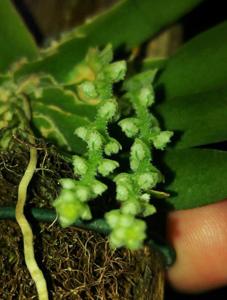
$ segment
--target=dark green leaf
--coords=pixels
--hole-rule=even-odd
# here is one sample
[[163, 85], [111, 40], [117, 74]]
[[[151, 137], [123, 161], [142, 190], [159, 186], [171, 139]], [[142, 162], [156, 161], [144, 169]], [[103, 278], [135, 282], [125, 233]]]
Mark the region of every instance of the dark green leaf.
[[194, 38], [182, 47], [180, 49], [177, 54], [172, 57], [166, 64], [166, 68], [162, 73], [158, 81], [157, 85], [164, 86], [166, 99], [174, 99], [177, 97], [187, 96], [213, 90], [226, 85], [227, 63], [227, 21], [201, 34]]
[[174, 131], [174, 139], [176, 142], [176, 147], [181, 148], [185, 148], [200, 145], [224, 141], [227, 140], [227, 87], [208, 92], [200, 93], [186, 97], [180, 97], [165, 101], [164, 103], [157, 106], [158, 112], [164, 120], [164, 124], [163, 127], [168, 129]]
[[31, 59], [38, 57], [38, 51], [36, 47], [35, 43], [32, 37], [28, 31], [17, 13], [15, 9], [9, 0], [1, 0], [0, 3], [0, 73], [6, 71], [9, 66], [20, 58], [25, 57]]
[[163, 119], [164, 127], [179, 132], [180, 138], [176, 146], [182, 148], [212, 143], [222, 141], [227, 139], [227, 92], [226, 85], [227, 63], [227, 22], [224, 23], [206, 32], [201, 34], [182, 47], [177, 54], [166, 62], [166, 66], [161, 75], [157, 83], [157, 90], [162, 91], [162, 102], [158, 105], [157, 109]]
[[167, 181], [165, 185], [166, 189], [170, 192], [171, 195], [167, 202], [172, 205], [174, 209], [187, 209], [202, 206], [222, 200], [227, 197], [227, 152], [214, 150], [202, 149], [180, 149], [178, 150], [170, 150], [165, 152], [164, 160], [167, 167], [165, 175]]
[[71, 151], [75, 153], [81, 153], [85, 148], [86, 144], [73, 133], [77, 127], [86, 125], [89, 123], [88, 119], [72, 113], [65, 111], [58, 107], [53, 105], [47, 105], [37, 101], [32, 102], [33, 118], [33, 123], [35, 127], [41, 134], [41, 135], [67, 151]]
[[91, 20], [73, 31], [63, 39], [59, 46], [55, 46], [46, 52], [46, 58], [34, 64], [28, 65], [22, 72], [28, 73], [37, 70], [46, 71], [52, 73], [58, 80], [64, 80], [70, 70], [77, 63], [83, 58], [89, 47], [96, 46], [103, 46], [108, 43], [112, 43], [114, 48], [123, 45], [129, 48], [136, 46], [140, 43], [158, 33], [164, 27], [174, 22], [204, 0], [190, 0], [186, 1], [178, 0], [173, 0], [170, 2], [166, 0], [153, 1], [147, 0], [126, 0], [120, 2], [107, 12]]

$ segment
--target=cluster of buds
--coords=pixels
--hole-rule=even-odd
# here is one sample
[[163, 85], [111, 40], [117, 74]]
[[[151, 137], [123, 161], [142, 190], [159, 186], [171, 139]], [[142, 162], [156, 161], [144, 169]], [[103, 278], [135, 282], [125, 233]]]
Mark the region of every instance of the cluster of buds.
[[[62, 179], [61, 182], [63, 188], [58, 198], [54, 201], [54, 205], [58, 213], [60, 222], [65, 227], [73, 223], [79, 218], [87, 220], [92, 218], [88, 202], [98, 196], [102, 195], [107, 188], [107, 186], [96, 178], [101, 176], [106, 177], [116, 169], [119, 165], [117, 161], [105, 157], [118, 153], [121, 148], [120, 143], [109, 135], [108, 130], [108, 124], [112, 121], [117, 118], [118, 112], [118, 105], [112, 94], [112, 84], [123, 78], [126, 72], [126, 66], [125, 62], [110, 63], [112, 56], [112, 49], [108, 45], [101, 53], [96, 50], [90, 50], [83, 65], [84, 74], [90, 74], [91, 79], [87, 78], [82, 80], [80, 75], [82, 82], [78, 84], [78, 90], [83, 100], [90, 100], [94, 98], [98, 98], [97, 105], [97, 111], [95, 119], [92, 123], [86, 126], [76, 128], [75, 134], [87, 144], [87, 150], [83, 157], [75, 155], [73, 158], [74, 173], [79, 176], [79, 180], [67, 179]], [[85, 73], [85, 67], [87, 68]]]
[[121, 204], [120, 209], [106, 213], [106, 220], [112, 230], [110, 237], [110, 242], [113, 247], [127, 246], [131, 249], [136, 249], [141, 247], [146, 236], [146, 225], [144, 221], [137, 218], [138, 216], [143, 217], [149, 216], [156, 212], [155, 207], [150, 203], [151, 191], [162, 179], [161, 173], [152, 163], [152, 155], [151, 151], [152, 147], [159, 149], [163, 149], [169, 141], [173, 132], [165, 131], [161, 132], [157, 121], [149, 110], [150, 106], [154, 103], [154, 92], [151, 83], [156, 71], [150, 71], [136, 76], [128, 81], [125, 85], [127, 91], [126, 96], [129, 100], [135, 112], [135, 116], [121, 120], [118, 124], [127, 137], [134, 139], [130, 152], [130, 164], [131, 172], [118, 174], [114, 180], [116, 184], [116, 198]]
[[120, 204], [120, 208], [106, 213], [105, 218], [111, 230], [110, 237], [110, 243], [112, 247], [126, 246], [130, 249], [137, 249], [141, 247], [146, 236], [146, 223], [142, 218], [152, 215], [157, 210], [150, 202], [153, 188], [162, 180], [162, 176], [158, 169], [152, 164], [152, 148], [163, 149], [169, 141], [173, 133], [168, 131], [161, 131], [157, 119], [150, 113], [150, 108], [154, 101], [154, 93], [151, 83], [157, 71], [144, 72], [128, 80], [124, 86], [126, 91], [125, 95], [131, 104], [135, 114], [118, 122], [122, 130], [128, 138], [133, 139], [129, 155], [130, 171], [116, 174], [115, 170], [120, 166], [116, 160], [109, 159], [112, 154], [117, 154], [122, 148], [120, 143], [114, 138], [109, 135], [108, 126], [111, 122], [115, 122], [119, 119], [118, 104], [113, 95], [112, 84], [124, 78], [127, 67], [123, 61], [111, 63], [113, 57], [111, 47], [107, 46], [101, 53], [95, 49], [90, 50], [85, 60], [74, 71], [74, 82], [80, 99], [96, 106], [96, 115], [93, 121], [89, 125], [76, 128], [75, 134], [87, 144], [87, 150], [83, 156], [73, 155], [74, 172], [79, 178], [78, 180], [68, 179], [62, 179], [61, 183], [63, 188], [59, 196], [54, 202], [62, 226], [67, 226], [73, 223], [79, 218], [87, 220], [92, 218], [88, 202], [104, 193], [108, 187], [100, 180], [114, 172], [113, 180], [116, 186], [116, 198]]

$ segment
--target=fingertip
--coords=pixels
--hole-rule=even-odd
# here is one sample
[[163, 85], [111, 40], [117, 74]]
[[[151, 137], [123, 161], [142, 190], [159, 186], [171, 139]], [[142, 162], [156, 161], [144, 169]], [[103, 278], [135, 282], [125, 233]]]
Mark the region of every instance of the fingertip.
[[177, 255], [176, 263], [169, 269], [167, 276], [172, 286], [179, 290], [186, 292], [197, 292], [222, 286], [227, 284], [227, 201], [223, 201], [218, 203], [203, 207], [189, 210], [172, 212], [169, 216], [167, 224], [167, 233], [169, 241], [175, 248]]

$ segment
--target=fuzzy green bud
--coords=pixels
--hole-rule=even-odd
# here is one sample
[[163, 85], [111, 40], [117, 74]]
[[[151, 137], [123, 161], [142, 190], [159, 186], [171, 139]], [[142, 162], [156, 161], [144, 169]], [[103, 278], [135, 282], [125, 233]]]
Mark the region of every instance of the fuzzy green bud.
[[73, 157], [73, 161], [74, 173], [80, 175], [85, 175], [87, 171], [88, 168], [87, 163], [85, 159], [79, 156], [75, 155]]
[[70, 189], [74, 189], [75, 187], [75, 180], [74, 180], [70, 178], [63, 178], [65, 179], [60, 179], [59, 181], [61, 184], [64, 190], [65, 189], [70, 190]]
[[149, 203], [150, 199], [150, 194], [146, 193], [145, 193], [141, 195], [140, 198], [142, 202], [144, 202]]
[[147, 150], [147, 146], [140, 140], [138, 139], [137, 138], [131, 148], [130, 159], [130, 166], [133, 171], [135, 171], [137, 170], [139, 166], [141, 161], [145, 159]]
[[134, 200], [134, 201], [131, 199], [123, 203], [122, 207], [121, 208], [122, 213], [124, 214], [128, 214], [135, 215], [139, 213], [141, 208], [141, 206], [139, 202]]
[[115, 139], [114, 138], [110, 138], [109, 142], [105, 145], [104, 150], [105, 154], [109, 156], [113, 154], [117, 154], [122, 148], [119, 142]]
[[112, 229], [110, 236], [110, 244], [112, 248], [120, 247], [125, 246], [132, 250], [135, 250], [141, 247], [144, 240], [146, 236], [145, 232], [146, 230], [146, 225], [144, 221], [136, 219], [131, 215], [127, 215], [123, 214], [118, 210], [114, 210], [105, 214], [106, 221]]
[[166, 144], [170, 142], [170, 138], [172, 137], [173, 133], [174, 132], [168, 131], [163, 131], [159, 133], [159, 134], [152, 138], [153, 142], [155, 148], [163, 150], [166, 146]]
[[86, 81], [82, 83], [78, 87], [85, 97], [86, 98], [90, 99], [95, 98], [98, 96], [95, 86], [92, 81]]
[[116, 191], [116, 198], [121, 201], [125, 201], [129, 199], [130, 193], [130, 187], [128, 186], [126, 186], [122, 184], [117, 184]]
[[112, 100], [105, 101], [100, 107], [98, 111], [98, 115], [102, 118], [109, 120], [110, 120], [114, 117], [117, 112], [117, 106], [118, 108], [116, 101], [114, 99], [110, 99]]
[[70, 225], [75, 222], [78, 218], [80, 218], [81, 213], [83, 212], [84, 206], [81, 202], [76, 200], [74, 192], [69, 190], [62, 190], [62, 191], [58, 198], [54, 201], [53, 205], [55, 208], [59, 217], [60, 222], [62, 226], [62, 227], [66, 227]]
[[136, 118], [125, 118], [118, 123], [122, 130], [126, 135], [128, 137], [134, 137], [139, 131], [138, 123], [138, 119]]
[[86, 127], [82, 126], [75, 129], [77, 130], [74, 131], [74, 135], [75, 134], [83, 140], [86, 141], [87, 139], [88, 129]]
[[154, 92], [152, 88], [150, 87], [144, 87], [140, 90], [139, 95], [139, 100], [142, 105], [146, 107], [148, 107], [154, 103]]
[[137, 182], [140, 188], [144, 190], [148, 190], [148, 189], [153, 187], [158, 183], [159, 177], [158, 173], [152, 172], [144, 172], [146, 173], [139, 174], [137, 178]]
[[94, 193], [95, 197], [98, 196], [102, 195], [103, 193], [107, 188], [107, 186], [103, 183], [97, 180], [94, 180], [91, 186], [92, 192]]
[[85, 202], [88, 201], [88, 200], [90, 196], [90, 192], [88, 187], [80, 184], [81, 183], [79, 183], [76, 188], [75, 193], [76, 198], [80, 200], [81, 202]]
[[146, 204], [144, 208], [143, 213], [142, 212], [143, 217], [147, 217], [154, 214], [155, 212], [156, 214], [156, 207], [155, 209], [154, 205], [148, 204]]
[[84, 220], [90, 220], [92, 217], [92, 215], [89, 207], [86, 203], [83, 207], [83, 210], [81, 212], [80, 218]]
[[103, 141], [102, 136], [98, 131], [92, 130], [88, 133], [87, 138], [87, 142], [89, 149], [97, 151], [98, 150], [100, 150], [103, 144]]
[[118, 167], [119, 167], [119, 163], [113, 160], [107, 159], [103, 159], [101, 163], [100, 163], [98, 167], [98, 171], [101, 175], [106, 176], [107, 176], [111, 173]]
[[131, 184], [131, 179], [130, 174], [126, 173], [122, 173], [118, 174], [118, 175], [114, 177], [114, 182], [117, 184], [121, 184], [127, 186], [131, 186], [132, 182]]
[[117, 61], [107, 66], [106, 71], [108, 78], [113, 82], [117, 82], [124, 79], [126, 72], [127, 68], [126, 66], [126, 62], [124, 61]]

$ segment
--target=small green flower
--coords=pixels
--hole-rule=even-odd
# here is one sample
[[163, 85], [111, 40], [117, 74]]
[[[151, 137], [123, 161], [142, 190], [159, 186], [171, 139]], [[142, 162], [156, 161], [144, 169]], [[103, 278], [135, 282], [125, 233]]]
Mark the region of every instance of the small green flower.
[[110, 235], [110, 244], [112, 248], [120, 247], [125, 246], [130, 249], [133, 250], [139, 249], [143, 244], [143, 242], [146, 236], [146, 225], [144, 221], [137, 219], [131, 214], [124, 214], [119, 210], [114, 210], [105, 214], [106, 220], [110, 227], [111, 227], [112, 231]]
[[106, 176], [107, 176], [111, 173], [118, 167], [119, 167], [119, 163], [113, 160], [107, 159], [103, 159], [101, 163], [100, 163], [98, 167], [98, 171], [101, 175]]
[[140, 92], [139, 93], [139, 100], [142, 105], [146, 107], [148, 107], [154, 103], [154, 92], [152, 86], [148, 87], [145, 87], [141, 88]]
[[119, 62], [115, 62], [107, 66], [106, 72], [107, 76], [111, 79], [112, 82], [117, 82], [124, 79], [126, 72], [127, 67], [126, 66], [126, 62], [124, 61], [117, 61]]
[[152, 172], [146, 172], [139, 174], [137, 177], [137, 182], [141, 189], [146, 190], [150, 189], [148, 188], [153, 188], [158, 182], [159, 177], [158, 173]]
[[111, 99], [103, 103], [100, 107], [98, 111], [98, 116], [107, 120], [111, 120], [115, 115], [117, 111], [117, 106], [118, 108], [116, 101], [113, 99]]
[[91, 130], [87, 135], [87, 141], [88, 147], [92, 150], [96, 151], [100, 150], [103, 144], [103, 140], [102, 136], [99, 132], [95, 130]]
[[86, 81], [82, 83], [78, 86], [78, 88], [83, 94], [85, 98], [89, 99], [96, 98], [98, 96], [94, 83], [90, 81]]
[[80, 183], [78, 183], [75, 190], [75, 197], [81, 202], [87, 202], [88, 198], [89, 200], [90, 194], [89, 187], [86, 186]]
[[83, 140], [86, 141], [87, 139], [88, 129], [86, 127], [82, 126], [75, 129], [77, 130], [74, 131], [74, 135], [75, 134]]
[[87, 171], [88, 167], [87, 163], [85, 159], [77, 155], [74, 155], [73, 157], [73, 161], [74, 173], [80, 175], [85, 175]]
[[102, 195], [103, 193], [107, 188], [107, 186], [103, 183], [97, 180], [93, 180], [91, 184], [91, 189], [95, 196], [96, 197]]
[[130, 155], [130, 166], [133, 171], [136, 171], [140, 165], [140, 164], [145, 158], [147, 154], [147, 147], [140, 139], [136, 139], [134, 143], [131, 148]]
[[137, 135], [139, 131], [138, 123], [138, 119], [136, 118], [125, 118], [118, 123], [122, 130], [126, 135], [128, 137], [133, 137]]
[[166, 147], [166, 144], [170, 142], [170, 138], [172, 137], [173, 133], [174, 132], [168, 131], [163, 131], [159, 133], [159, 134], [152, 138], [154, 145], [155, 148], [162, 150]]
[[117, 154], [122, 148], [120, 144], [116, 139], [112, 138], [110, 138], [108, 143], [105, 145], [104, 150], [105, 154], [109, 156], [113, 154]]
[[68, 190], [70, 189], [74, 189], [76, 185], [75, 182], [76, 181], [70, 178], [63, 178], [65, 179], [60, 179], [59, 181], [61, 184], [63, 188], [64, 189]]

